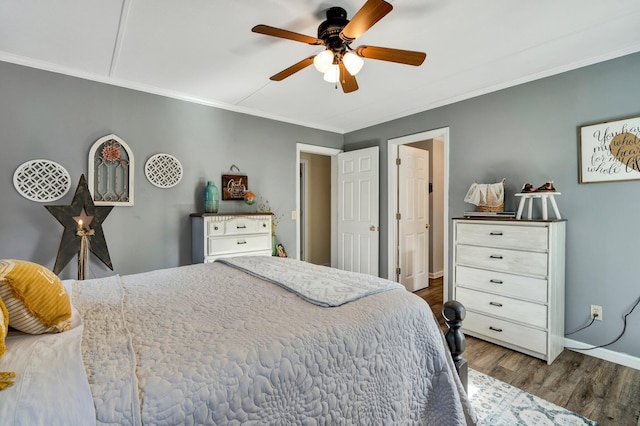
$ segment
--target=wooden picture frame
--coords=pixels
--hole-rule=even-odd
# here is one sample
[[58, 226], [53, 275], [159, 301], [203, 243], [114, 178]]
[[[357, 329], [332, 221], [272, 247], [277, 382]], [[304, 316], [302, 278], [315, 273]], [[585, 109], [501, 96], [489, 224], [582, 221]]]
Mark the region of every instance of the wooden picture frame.
[[88, 160], [88, 188], [96, 206], [134, 206], [134, 156], [132, 150], [126, 142], [115, 134], [110, 134], [99, 139], [93, 144], [90, 150]]
[[579, 127], [580, 144], [579, 149], [579, 183], [597, 183], [621, 181], [640, 180], [640, 116], [631, 117], [584, 125]]
[[241, 174], [222, 174], [222, 200], [244, 200], [244, 195], [248, 190], [248, 179], [247, 175]]

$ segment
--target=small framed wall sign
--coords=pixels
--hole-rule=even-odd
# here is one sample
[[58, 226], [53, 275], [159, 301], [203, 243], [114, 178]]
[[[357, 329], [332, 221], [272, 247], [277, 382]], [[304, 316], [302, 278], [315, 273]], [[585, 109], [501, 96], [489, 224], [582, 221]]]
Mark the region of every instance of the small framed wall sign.
[[640, 180], [640, 116], [584, 125], [579, 127], [580, 144], [579, 155], [579, 183], [587, 183]]
[[248, 190], [248, 179], [247, 175], [243, 173], [234, 165], [232, 165], [228, 173], [222, 175], [222, 200], [243, 200], [245, 194]]

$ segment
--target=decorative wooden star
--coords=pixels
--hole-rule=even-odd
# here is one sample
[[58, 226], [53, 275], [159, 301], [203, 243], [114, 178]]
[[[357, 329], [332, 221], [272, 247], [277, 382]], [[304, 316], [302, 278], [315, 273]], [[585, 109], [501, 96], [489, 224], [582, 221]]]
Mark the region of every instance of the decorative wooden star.
[[78, 224], [78, 227], [82, 226], [83, 229], [91, 229], [91, 225], [94, 217], [87, 214], [86, 210], [83, 208], [79, 216], [75, 216], [73, 217], [74, 221]]
[[76, 219], [82, 219], [84, 229], [92, 229], [96, 232], [91, 238], [90, 249], [109, 269], [113, 269], [102, 227], [102, 224], [114, 206], [105, 206], [95, 207], [84, 175], [82, 175], [74, 195], [72, 202], [69, 206], [44, 206], [65, 228], [61, 240], [53, 272], [58, 275], [74, 256], [80, 252], [81, 237], [76, 234], [78, 226]]

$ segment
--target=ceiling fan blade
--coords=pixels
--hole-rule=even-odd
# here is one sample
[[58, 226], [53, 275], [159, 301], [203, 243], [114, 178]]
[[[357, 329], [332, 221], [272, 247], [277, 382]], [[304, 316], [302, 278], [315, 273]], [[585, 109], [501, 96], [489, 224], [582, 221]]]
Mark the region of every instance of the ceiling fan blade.
[[350, 74], [342, 62], [341, 61], [339, 65], [340, 77], [340, 82], [344, 93], [348, 93], [356, 91], [359, 88], [355, 77]]
[[368, 0], [362, 7], [353, 17], [350, 21], [342, 30], [339, 37], [346, 42], [350, 42], [358, 38], [393, 9], [392, 5], [383, 0]]
[[426, 57], [426, 53], [422, 52], [396, 49], [381, 47], [363, 45], [358, 47], [355, 51], [357, 55], [366, 58], [392, 62], [409, 65], [418, 66], [422, 64]]
[[252, 28], [252, 32], [258, 33], [271, 36], [276, 37], [287, 39], [304, 43], [312, 45], [322, 45], [325, 43], [323, 41], [314, 37], [309, 36], [265, 25], [257, 25]]
[[280, 81], [305, 68], [313, 63], [315, 55], [304, 59], [282, 71], [270, 77], [270, 80], [276, 81]]

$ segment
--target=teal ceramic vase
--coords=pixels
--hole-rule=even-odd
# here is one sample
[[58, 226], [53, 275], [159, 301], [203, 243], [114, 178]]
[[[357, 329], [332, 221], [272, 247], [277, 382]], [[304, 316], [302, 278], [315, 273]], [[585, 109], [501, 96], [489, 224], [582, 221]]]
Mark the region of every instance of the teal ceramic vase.
[[218, 210], [219, 192], [213, 181], [208, 181], [207, 185], [204, 192], [204, 204], [206, 213], [217, 213]]

